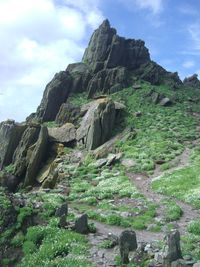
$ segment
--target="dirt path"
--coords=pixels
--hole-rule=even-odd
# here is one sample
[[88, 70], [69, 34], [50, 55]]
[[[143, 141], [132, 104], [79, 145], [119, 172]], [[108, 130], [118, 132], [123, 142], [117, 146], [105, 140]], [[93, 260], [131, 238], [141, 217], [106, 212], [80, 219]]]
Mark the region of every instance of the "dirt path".
[[[91, 245], [90, 254], [91, 256], [88, 258], [96, 265], [94, 266], [101, 267], [116, 266], [115, 261], [115, 257], [119, 255], [119, 251], [118, 246], [108, 249], [102, 248], [101, 245], [105, 240], [108, 240], [108, 235], [110, 234], [114, 235], [118, 237], [125, 229], [121, 227], [107, 225], [103, 223], [101, 223], [97, 221], [92, 221], [94, 222], [97, 229], [97, 232], [94, 234], [90, 234], [88, 235], [88, 239]], [[165, 234], [161, 233], [153, 233], [145, 230], [139, 231], [135, 230], [136, 234], [138, 243], [142, 242], [150, 244], [150, 243], [158, 241], [163, 239]]]
[[174, 171], [174, 170], [187, 166], [189, 161], [190, 149], [186, 148], [182, 154], [175, 159], [178, 161], [178, 166], [174, 167], [169, 170], [165, 172], [164, 172], [160, 170], [160, 166], [156, 166], [155, 172], [152, 176], [148, 176], [144, 174], [140, 174], [128, 173], [128, 177], [129, 176], [131, 180], [141, 193], [148, 199], [158, 205], [157, 214], [158, 217], [164, 217], [164, 208], [162, 204], [159, 204], [165, 199], [170, 199], [176, 202], [177, 205], [182, 209], [183, 213], [183, 214], [180, 219], [176, 222], [178, 226], [178, 228], [181, 234], [185, 234], [188, 223], [192, 220], [196, 220], [200, 219], [200, 213], [198, 209], [196, 209], [190, 205], [173, 197], [168, 197], [152, 191], [151, 187], [151, 183], [153, 179], [162, 175], [165, 173]]

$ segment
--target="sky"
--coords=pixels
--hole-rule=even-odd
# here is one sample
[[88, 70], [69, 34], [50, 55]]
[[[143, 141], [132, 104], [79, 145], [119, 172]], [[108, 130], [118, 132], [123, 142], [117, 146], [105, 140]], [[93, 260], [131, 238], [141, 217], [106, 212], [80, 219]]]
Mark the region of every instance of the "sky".
[[55, 73], [65, 69], [69, 63], [81, 61], [82, 56], [92, 33], [102, 22], [105, 18], [109, 19], [111, 26], [117, 29], [119, 35], [124, 37], [144, 40], [150, 52], [151, 59], [170, 71], [177, 71], [182, 79], [195, 73], [200, 74], [200, 19], [199, 15], [200, 5], [200, 0], [165, 0], [0, 0], [0, 121], [13, 118], [17, 121], [23, 121], [31, 113], [35, 111], [40, 102], [46, 85], [53, 77]]

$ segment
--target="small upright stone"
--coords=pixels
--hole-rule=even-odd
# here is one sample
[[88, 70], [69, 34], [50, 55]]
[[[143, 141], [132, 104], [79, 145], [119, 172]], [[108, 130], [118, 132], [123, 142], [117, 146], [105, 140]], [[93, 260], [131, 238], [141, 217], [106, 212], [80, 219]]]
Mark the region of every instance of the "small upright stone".
[[89, 230], [88, 223], [88, 218], [87, 214], [83, 214], [82, 216], [78, 218], [75, 222], [75, 231], [78, 233], [83, 234], [87, 234]]
[[174, 230], [176, 231], [172, 231], [169, 235], [168, 233], [167, 240], [167, 245], [166, 249], [165, 254], [163, 265], [163, 267], [171, 267], [171, 263], [178, 260], [178, 259], [182, 259], [182, 255], [180, 245], [180, 234], [178, 230]]
[[137, 244], [136, 233], [134, 231], [128, 230], [124, 230], [119, 237], [119, 242], [120, 254], [122, 262], [122, 264], [128, 264], [129, 262], [129, 252], [137, 249]]
[[57, 208], [55, 215], [57, 217], [67, 216], [68, 214], [68, 204], [67, 203], [63, 203], [59, 208]]

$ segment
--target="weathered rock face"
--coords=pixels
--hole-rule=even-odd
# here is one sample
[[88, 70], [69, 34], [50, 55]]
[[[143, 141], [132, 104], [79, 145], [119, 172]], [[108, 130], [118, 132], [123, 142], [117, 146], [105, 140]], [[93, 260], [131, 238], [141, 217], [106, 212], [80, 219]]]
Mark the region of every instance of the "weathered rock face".
[[9, 121], [2, 122], [0, 125], [0, 168], [1, 170], [3, 166], [6, 166], [12, 163], [12, 158], [14, 153], [26, 128], [26, 125], [18, 124], [17, 125], [14, 121], [8, 120]]
[[195, 88], [200, 89], [200, 80], [198, 79], [198, 75], [196, 74], [193, 75], [184, 79], [183, 84], [186, 86]]
[[136, 76], [138, 76], [142, 79], [148, 81], [152, 84], [154, 85], [165, 84], [169, 85], [174, 89], [175, 89], [182, 85], [182, 82], [179, 77], [177, 73], [172, 73], [167, 71], [155, 62], [152, 61], [145, 64], [141, 65], [139, 69], [135, 71]]
[[49, 140], [52, 141], [60, 143], [68, 143], [74, 141], [76, 138], [76, 131], [75, 126], [71, 123], [67, 123], [60, 127], [50, 128], [48, 128]]
[[14, 171], [14, 175], [20, 177], [24, 175], [26, 171], [26, 169], [28, 165], [27, 152], [30, 146], [31, 146], [36, 142], [39, 135], [40, 129], [40, 125], [31, 125], [27, 127], [22, 136], [21, 140], [13, 156]]
[[50, 83], [46, 86], [40, 106], [39, 106], [35, 115], [28, 118], [33, 120], [34, 116], [41, 121], [50, 121], [55, 120], [56, 116], [57, 115], [62, 104], [65, 103], [70, 93], [74, 93], [81, 92], [87, 88], [87, 85], [91, 77], [89, 68], [86, 64], [82, 63], [78, 63], [74, 64], [70, 64], [67, 68], [66, 71], [62, 71], [56, 74]]
[[79, 117], [80, 117], [80, 108], [75, 106], [70, 103], [66, 103], [62, 104], [58, 113], [55, 120], [57, 124], [62, 125], [66, 123], [75, 123], [77, 122]]
[[37, 118], [38, 118], [43, 121], [49, 121], [54, 120], [60, 108], [61, 104], [65, 102], [70, 92], [70, 91], [72, 84], [72, 78], [68, 71], [61, 71], [55, 75], [51, 82], [46, 86], [41, 103], [37, 110]]
[[90, 107], [83, 119], [81, 123], [81, 125], [77, 131], [77, 140], [82, 142], [88, 149], [94, 149], [106, 142], [111, 136], [115, 120], [115, 105], [112, 101], [105, 98], [106, 99], [101, 99], [94, 101], [93, 105]]
[[116, 67], [116, 68], [110, 69], [104, 69], [95, 74], [88, 84], [88, 96], [91, 97], [95, 95], [95, 93], [99, 92], [108, 93], [113, 93], [121, 90], [127, 86], [128, 86], [128, 73], [125, 67]]
[[48, 131], [46, 127], [42, 126], [41, 130], [40, 131], [39, 137], [31, 153], [28, 166], [27, 169], [24, 184], [24, 186], [28, 186], [33, 184], [36, 179], [37, 174], [45, 158], [47, 152], [48, 138]]
[[84, 62], [91, 66], [94, 72], [96, 72], [104, 68], [113, 68], [121, 66], [129, 69], [133, 69], [138, 67], [142, 64], [150, 61], [150, 58], [148, 50], [145, 46], [145, 44], [142, 40], [127, 39], [120, 37], [116, 34], [116, 30], [110, 27], [110, 24], [108, 20], [105, 20], [97, 30], [93, 34], [89, 43], [89, 45], [84, 54], [83, 58], [83, 62]]

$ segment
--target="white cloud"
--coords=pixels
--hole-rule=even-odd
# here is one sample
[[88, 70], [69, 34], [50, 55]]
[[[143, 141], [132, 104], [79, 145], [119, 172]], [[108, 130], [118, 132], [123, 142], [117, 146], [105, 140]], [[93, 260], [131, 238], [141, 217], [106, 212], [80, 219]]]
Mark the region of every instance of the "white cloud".
[[163, 5], [163, 0], [135, 0], [137, 5], [141, 8], [145, 9], [145, 8], [149, 9], [155, 14], [159, 13], [162, 9]]
[[192, 40], [194, 43], [194, 47], [196, 50], [200, 50], [200, 22], [195, 22], [197, 23], [194, 23], [188, 26], [188, 31]]
[[82, 56], [84, 45], [83, 41], [87, 35], [88, 31], [94, 30], [102, 20], [103, 17], [99, 9], [99, 0], [90, 0], [78, 1], [62, 0], [59, 5], [57, 0], [0, 0], [0, 59], [0, 121], [10, 117], [19, 120], [24, 119], [27, 115], [35, 110], [41, 99], [45, 86], [56, 72], [66, 68], [69, 63], [80, 60]]
[[183, 62], [182, 66], [185, 68], [191, 68], [195, 66], [195, 62], [192, 60], [187, 60]]
[[133, 7], [137, 7], [141, 9], [147, 9], [151, 11], [155, 16], [163, 10], [163, 0], [118, 0], [123, 4], [127, 6], [127, 7], [132, 9]]

